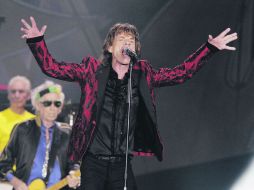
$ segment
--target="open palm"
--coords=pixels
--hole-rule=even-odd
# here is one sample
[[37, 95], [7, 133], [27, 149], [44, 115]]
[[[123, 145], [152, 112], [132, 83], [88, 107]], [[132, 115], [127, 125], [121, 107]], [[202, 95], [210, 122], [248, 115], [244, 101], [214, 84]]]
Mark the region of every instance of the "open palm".
[[236, 50], [236, 48], [234, 47], [228, 46], [227, 44], [237, 39], [238, 38], [237, 33], [227, 34], [229, 33], [231, 29], [229, 28], [228, 28], [222, 32], [217, 36], [213, 38], [212, 35], [209, 35], [208, 40], [208, 42], [216, 47], [220, 50], [226, 49], [227, 50]]
[[46, 30], [47, 26], [45, 25], [40, 29], [42, 30], [39, 30], [36, 23], [34, 18], [32, 17], [30, 17], [31, 25], [27, 23], [24, 19], [21, 19], [21, 21], [23, 25], [21, 28], [21, 30], [24, 34], [23, 33], [22, 38], [27, 38], [25, 39], [32, 38], [44, 35], [44, 34]]

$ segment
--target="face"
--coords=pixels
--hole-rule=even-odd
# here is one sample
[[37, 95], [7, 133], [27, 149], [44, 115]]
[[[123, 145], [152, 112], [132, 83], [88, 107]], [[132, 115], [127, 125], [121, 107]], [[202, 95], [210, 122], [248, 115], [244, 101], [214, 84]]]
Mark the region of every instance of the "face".
[[130, 62], [130, 57], [127, 55], [123, 53], [123, 49], [127, 48], [134, 52], [135, 52], [135, 37], [130, 33], [124, 33], [124, 32], [115, 36], [115, 37], [112, 44], [113, 45], [108, 48], [108, 50], [111, 54], [112, 52], [112, 64], [119, 63], [119, 64], [128, 65]]
[[44, 123], [54, 122], [55, 121], [57, 117], [60, 113], [62, 109], [63, 105], [60, 100], [60, 95], [55, 93], [47, 93], [49, 94], [45, 94], [36, 104], [36, 109], [39, 113], [42, 121]]
[[27, 100], [30, 98], [30, 93], [27, 88], [26, 84], [22, 81], [15, 81], [14, 83], [9, 86], [8, 91], [8, 98], [12, 107], [24, 108], [25, 105]]

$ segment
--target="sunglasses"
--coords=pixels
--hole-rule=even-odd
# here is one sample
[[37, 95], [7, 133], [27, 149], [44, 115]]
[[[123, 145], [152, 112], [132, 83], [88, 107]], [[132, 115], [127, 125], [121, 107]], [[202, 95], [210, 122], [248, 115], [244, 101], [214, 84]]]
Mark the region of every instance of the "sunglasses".
[[18, 92], [20, 94], [25, 93], [25, 90], [19, 89], [12, 89], [14, 90], [10, 90], [8, 91], [12, 94], [16, 94]]
[[58, 108], [62, 105], [62, 102], [60, 101], [42, 101], [41, 104], [45, 107], [50, 107], [52, 104], [52, 102], [54, 106]]

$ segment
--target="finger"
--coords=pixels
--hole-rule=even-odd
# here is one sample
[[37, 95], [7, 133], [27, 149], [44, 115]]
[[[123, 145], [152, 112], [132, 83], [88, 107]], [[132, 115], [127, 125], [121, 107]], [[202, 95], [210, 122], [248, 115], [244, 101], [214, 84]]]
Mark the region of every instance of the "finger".
[[71, 176], [69, 174], [67, 177], [68, 184], [71, 188], [73, 185], [73, 181]]
[[28, 32], [28, 30], [22, 27], [21, 28], [20, 30], [25, 33], [27, 34]]
[[212, 35], [208, 35], [208, 39], [210, 42], [213, 38], [213, 36]]
[[217, 36], [220, 37], [224, 37], [229, 31], [230, 33], [230, 30], [232, 29], [228, 28], [226, 29]]
[[29, 35], [25, 34], [21, 36], [21, 38], [26, 39], [29, 37], [27, 36]]
[[30, 17], [31, 22], [33, 29], [35, 27], [36, 29], [37, 25], [34, 18], [31, 16]]
[[212, 35], [208, 35], [208, 42], [212, 41], [213, 39]]
[[237, 34], [236, 32], [225, 36], [224, 39], [226, 39], [226, 40], [230, 38], [233, 38], [238, 35]]
[[75, 172], [72, 170], [69, 172], [69, 175], [73, 177]]
[[23, 19], [21, 19], [21, 21], [26, 28], [29, 29], [32, 27]]
[[79, 186], [79, 183], [73, 181], [69, 181], [68, 184], [69, 187], [74, 188]]
[[47, 28], [47, 25], [44, 25], [41, 29], [41, 31], [40, 31], [42, 35], [44, 34]]
[[233, 36], [225, 40], [225, 42], [226, 44], [231, 42], [239, 38], [237, 37], [239, 36]]
[[229, 46], [225, 46], [225, 48], [223, 49], [232, 50], [233, 51], [237, 49], [234, 47]]

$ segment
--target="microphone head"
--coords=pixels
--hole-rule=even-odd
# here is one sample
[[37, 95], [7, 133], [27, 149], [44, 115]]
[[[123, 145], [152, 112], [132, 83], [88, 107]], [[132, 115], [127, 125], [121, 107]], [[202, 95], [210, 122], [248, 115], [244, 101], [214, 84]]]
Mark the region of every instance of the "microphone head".
[[126, 54], [127, 55], [131, 58], [133, 59], [137, 59], [137, 54], [128, 48], [123, 48], [122, 53]]

